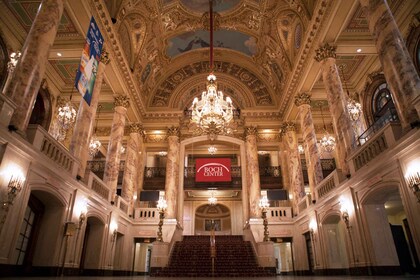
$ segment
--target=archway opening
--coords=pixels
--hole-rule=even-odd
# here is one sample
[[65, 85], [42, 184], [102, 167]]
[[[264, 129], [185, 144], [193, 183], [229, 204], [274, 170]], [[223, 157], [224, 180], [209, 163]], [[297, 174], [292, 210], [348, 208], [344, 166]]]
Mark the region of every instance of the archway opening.
[[210, 232], [213, 226], [216, 234], [217, 235], [232, 235], [231, 214], [229, 208], [221, 204], [214, 205], [203, 205], [197, 208], [195, 216], [195, 235], [210, 235]]
[[346, 247], [346, 234], [344, 226], [341, 222], [341, 218], [338, 214], [334, 214], [329, 216], [324, 220], [322, 224], [322, 228], [324, 232], [324, 238], [325, 242], [328, 265], [329, 269], [344, 269], [348, 267], [349, 262], [348, 255]]

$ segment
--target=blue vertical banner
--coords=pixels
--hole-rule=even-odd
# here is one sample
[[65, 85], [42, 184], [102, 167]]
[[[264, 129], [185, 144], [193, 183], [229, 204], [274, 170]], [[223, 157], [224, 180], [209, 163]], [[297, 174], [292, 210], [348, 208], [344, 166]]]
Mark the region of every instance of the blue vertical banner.
[[101, 53], [104, 41], [99, 29], [93, 16], [92, 16], [86, 38], [86, 42], [83, 49], [81, 59], [76, 76], [75, 83], [75, 87], [83, 97], [89, 106], [91, 101], [94, 86], [98, 67], [101, 56]]

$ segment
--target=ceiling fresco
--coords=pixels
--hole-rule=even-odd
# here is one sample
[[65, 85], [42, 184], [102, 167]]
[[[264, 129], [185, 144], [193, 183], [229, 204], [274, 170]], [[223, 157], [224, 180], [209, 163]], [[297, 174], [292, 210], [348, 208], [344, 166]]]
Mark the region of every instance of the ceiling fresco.
[[[256, 38], [237, 31], [223, 30], [214, 31], [214, 47], [226, 48], [238, 51], [244, 53], [245, 55], [252, 56], [257, 53], [257, 43]], [[198, 30], [200, 31], [188, 32], [170, 39], [168, 43], [167, 55], [170, 57], [175, 57], [175, 56], [188, 51], [201, 48], [209, 47], [209, 32], [204, 30]]]
[[[205, 12], [209, 10], [209, 1], [207, 0], [180, 0], [181, 3], [187, 8], [191, 10], [201, 12]], [[215, 12], [220, 12], [229, 10], [233, 8], [240, 3], [241, 0], [214, 0], [213, 3], [213, 8]]]

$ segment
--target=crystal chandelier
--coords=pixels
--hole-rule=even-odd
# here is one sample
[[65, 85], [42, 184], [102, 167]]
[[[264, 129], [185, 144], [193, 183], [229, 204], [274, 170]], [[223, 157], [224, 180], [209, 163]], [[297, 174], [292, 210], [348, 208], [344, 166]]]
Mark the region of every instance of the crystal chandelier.
[[212, 206], [216, 205], [217, 203], [217, 199], [214, 195], [214, 191], [213, 193], [212, 191], [211, 196], [212, 197], [208, 198], [208, 203]]
[[72, 104], [71, 99], [72, 101], [72, 92], [71, 92], [69, 100], [63, 105], [61, 105], [58, 109], [57, 120], [58, 128], [58, 132], [56, 138], [57, 140], [62, 141], [66, 138], [67, 133], [73, 126], [76, 120], [77, 113], [75, 108]]
[[216, 76], [213, 73], [213, 14], [212, 1], [210, 0], [210, 54], [210, 73], [207, 78], [207, 91], [202, 92], [201, 100], [194, 98], [191, 109], [192, 109], [192, 114], [191, 121], [196, 124], [203, 131], [207, 133], [212, 140], [218, 134], [225, 130], [227, 125], [233, 120], [233, 108], [232, 101], [229, 96], [224, 99], [223, 93], [217, 90]]
[[100, 109], [103, 107], [100, 105], [98, 105], [97, 112], [96, 122], [93, 135], [91, 137], [89, 144], [88, 150], [89, 154], [92, 158], [96, 156], [99, 151], [101, 146], [101, 142], [99, 140], [96, 135], [97, 126], [99, 115]]
[[9, 63], [8, 61], [7, 65], [8, 70], [10, 73], [13, 72], [21, 55], [21, 52], [19, 51], [15, 52], [12, 52], [9, 57]]
[[341, 71], [348, 98], [346, 108], [347, 106], [347, 110], [352, 121], [356, 121], [359, 119], [362, 112], [362, 107], [360, 103], [350, 97], [350, 94], [348, 89], [346, 80], [344, 75], [344, 71], [345, 65], [343, 64], [342, 63], [339, 67]]
[[334, 137], [327, 132], [323, 116], [322, 109], [322, 103], [320, 103], [321, 116], [322, 118], [324, 129], [324, 133], [325, 133], [321, 139], [320, 142], [321, 149], [326, 152], [330, 153], [334, 151], [336, 145], [336, 141]]
[[208, 152], [210, 155], [214, 155], [217, 151], [217, 148], [216, 147], [212, 145], [213, 146], [208, 147]]

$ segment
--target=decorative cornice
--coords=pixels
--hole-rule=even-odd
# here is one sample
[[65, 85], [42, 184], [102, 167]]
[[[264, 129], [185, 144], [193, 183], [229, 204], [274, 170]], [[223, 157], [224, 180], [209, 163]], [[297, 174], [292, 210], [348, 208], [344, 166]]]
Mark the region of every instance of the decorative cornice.
[[175, 126], [170, 126], [172, 127], [168, 127], [167, 132], [168, 136], [175, 136], [179, 137], [180, 135], [180, 128]]
[[295, 96], [295, 105], [299, 107], [299, 106], [304, 105], [310, 105], [311, 103], [311, 94], [306, 92], [303, 92]]
[[251, 126], [249, 127], [245, 127], [244, 130], [245, 137], [252, 135], [255, 135], [255, 137], [258, 133], [257, 127], [255, 126]]
[[291, 99], [295, 94], [296, 89], [299, 83], [304, 77], [301, 72], [305, 65], [309, 65], [309, 59], [312, 59], [311, 55], [314, 47], [314, 43], [318, 39], [319, 35], [321, 29], [322, 31], [322, 25], [325, 25], [325, 18], [328, 18], [328, 14], [331, 10], [331, 6], [334, 1], [322, 0], [318, 1], [311, 20], [308, 25], [308, 29], [305, 33], [309, 35], [306, 39], [306, 42], [302, 42], [302, 47], [297, 61], [291, 72], [292, 72], [288, 83], [284, 88], [288, 90], [282, 95], [282, 97], [279, 110], [280, 114], [282, 117], [287, 107], [290, 103]]
[[315, 60], [319, 62], [320, 62], [328, 58], [336, 58], [336, 46], [331, 46], [327, 43], [326, 43], [318, 49], [314, 51], [316, 51]]
[[114, 106], [116, 107], [121, 106], [125, 108], [128, 108], [129, 106], [129, 100], [128, 96], [124, 95], [115, 95], [114, 98]]

